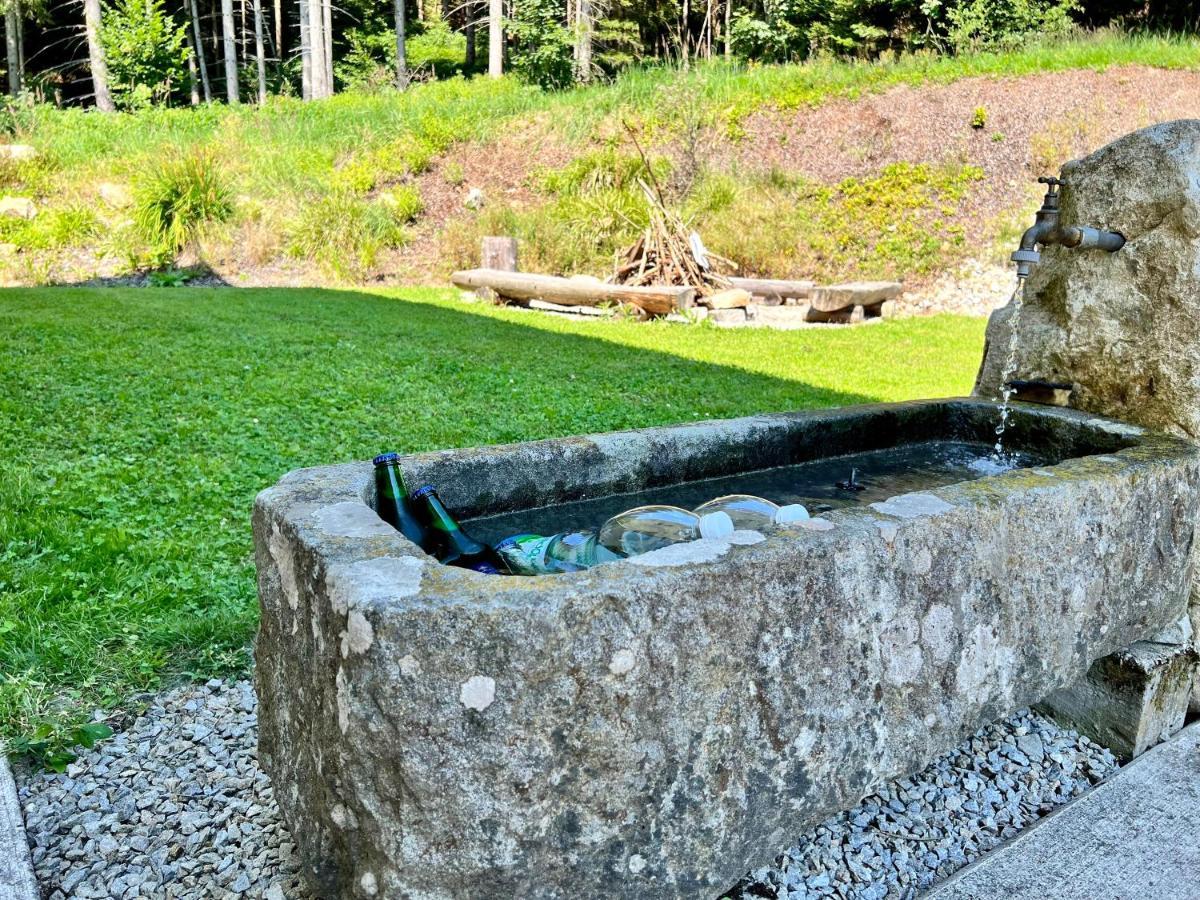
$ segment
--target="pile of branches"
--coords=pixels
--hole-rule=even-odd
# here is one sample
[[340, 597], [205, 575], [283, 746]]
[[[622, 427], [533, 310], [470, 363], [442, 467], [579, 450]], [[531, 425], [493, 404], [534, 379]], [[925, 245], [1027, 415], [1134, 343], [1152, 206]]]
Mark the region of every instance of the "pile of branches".
[[737, 271], [736, 264], [707, 250], [696, 232], [690, 230], [679, 215], [667, 208], [659, 191], [654, 191], [644, 182], [639, 180], [648, 202], [649, 224], [641, 236], [620, 258], [610, 282], [630, 286], [673, 285], [694, 287], [700, 297], [729, 289], [732, 285], [727, 276]]

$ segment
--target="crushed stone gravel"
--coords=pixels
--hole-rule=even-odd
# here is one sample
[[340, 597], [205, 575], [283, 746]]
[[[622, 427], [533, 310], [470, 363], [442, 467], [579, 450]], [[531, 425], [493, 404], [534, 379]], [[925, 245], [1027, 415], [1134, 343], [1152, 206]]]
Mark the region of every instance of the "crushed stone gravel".
[[1026, 709], [1009, 718], [987, 726], [955, 749], [938, 758], [917, 775], [889, 783], [882, 790], [806, 832], [771, 865], [752, 872], [727, 896], [732, 900], [759, 898], [783, 900], [835, 897], [845, 900], [908, 900], [1010, 838], [1057, 807], [1077, 797], [1117, 770], [1117, 762], [1109, 750]]
[[259, 897], [269, 900], [310, 900], [301, 882], [294, 845], [279, 819], [269, 780], [257, 765], [255, 698], [250, 682], [209, 681], [160, 694], [129, 727], [80, 757], [65, 773], [27, 772], [17, 776], [34, 865], [44, 898], [168, 898]]
[[[314, 900], [303, 884], [295, 847], [281, 822], [268, 779], [257, 766], [255, 697], [250, 682], [216, 680], [159, 694], [130, 726], [83, 755], [63, 773], [17, 771], [36, 874], [46, 899], [155, 897], [173, 900], [242, 896], [275, 900]], [[1108, 750], [1039, 716], [1024, 711], [987, 727], [912, 778], [901, 779], [806, 833], [770, 865], [748, 875], [728, 897], [797, 900], [820, 897], [871, 900], [912, 897], [1115, 771], [1116, 762]]]

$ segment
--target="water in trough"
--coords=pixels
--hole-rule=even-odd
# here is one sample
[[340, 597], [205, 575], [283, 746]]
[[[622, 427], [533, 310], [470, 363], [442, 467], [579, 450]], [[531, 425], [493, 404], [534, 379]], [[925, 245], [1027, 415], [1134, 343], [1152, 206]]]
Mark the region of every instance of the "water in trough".
[[[778, 504], [803, 503], [812, 513], [884, 500], [897, 495], [972, 480], [1011, 469], [1048, 464], [1055, 460], [1026, 452], [1009, 452], [998, 460], [986, 443], [941, 440], [910, 444], [656, 488], [473, 519], [463, 523], [478, 540], [494, 543], [521, 532], [544, 534], [596, 528], [608, 518], [633, 507], [648, 504], [666, 504], [692, 509], [714, 498], [730, 494], [748, 494], [764, 497]], [[837, 486], [848, 481], [853, 470], [859, 491]]]

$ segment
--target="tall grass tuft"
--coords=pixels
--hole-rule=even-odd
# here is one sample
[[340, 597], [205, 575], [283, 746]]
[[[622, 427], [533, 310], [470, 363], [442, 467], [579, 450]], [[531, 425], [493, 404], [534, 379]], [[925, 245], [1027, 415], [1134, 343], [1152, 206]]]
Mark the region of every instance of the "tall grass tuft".
[[222, 177], [212, 156], [205, 152], [198, 151], [164, 163], [152, 169], [138, 186], [135, 194], [134, 219], [146, 240], [156, 249], [171, 252], [178, 252], [193, 241], [201, 227], [208, 223], [224, 221], [233, 214], [233, 197], [231, 189]]

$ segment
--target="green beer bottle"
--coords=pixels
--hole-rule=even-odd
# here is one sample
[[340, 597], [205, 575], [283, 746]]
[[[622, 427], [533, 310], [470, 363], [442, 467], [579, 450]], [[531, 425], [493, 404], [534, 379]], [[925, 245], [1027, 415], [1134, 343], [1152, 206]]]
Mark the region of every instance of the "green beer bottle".
[[432, 485], [425, 485], [412, 494], [418, 515], [432, 537], [432, 553], [444, 564], [471, 569], [488, 574], [500, 574], [503, 570], [503, 563], [491, 548], [474, 539], [463, 530], [447, 510]]
[[427, 552], [431, 551], [434, 536], [424, 527], [415, 515], [399, 464], [400, 455], [395, 452], [382, 454], [374, 458], [377, 512], [381, 518], [399, 531], [411, 541]]

